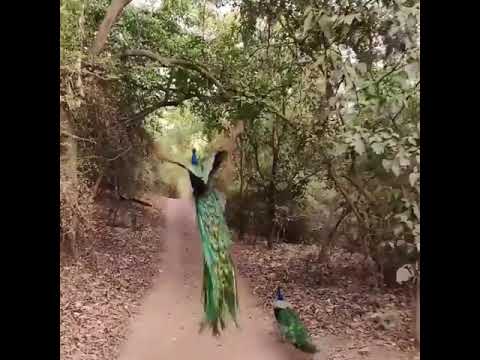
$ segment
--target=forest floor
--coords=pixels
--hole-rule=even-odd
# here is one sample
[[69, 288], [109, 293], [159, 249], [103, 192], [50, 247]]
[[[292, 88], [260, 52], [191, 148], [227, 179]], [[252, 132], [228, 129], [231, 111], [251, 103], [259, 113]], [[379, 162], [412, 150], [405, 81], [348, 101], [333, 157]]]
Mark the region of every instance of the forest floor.
[[[291, 360], [312, 358], [279, 341], [275, 333], [271, 305], [273, 291], [280, 280], [289, 300], [300, 313], [312, 333], [320, 351], [313, 359], [418, 360], [411, 341], [411, 307], [404, 292], [373, 291], [360, 280], [348, 276], [355, 268], [355, 260], [340, 252], [334, 259], [331, 270], [305, 269], [303, 258], [312, 250], [307, 246], [280, 245], [267, 252], [262, 246], [234, 245], [234, 255], [240, 274], [239, 284], [240, 302], [240, 329], [236, 329], [232, 324], [220, 338], [213, 338], [209, 332], [198, 334], [201, 317], [201, 250], [191, 201], [151, 196], [148, 200], [154, 208], [142, 212], [144, 227], [137, 230], [114, 228], [104, 224], [88, 254], [81, 254], [75, 262], [63, 264], [61, 268], [61, 360], [103, 359], [107, 360], [210, 359], [236, 359]], [[329, 278], [328, 284], [318, 280]]]

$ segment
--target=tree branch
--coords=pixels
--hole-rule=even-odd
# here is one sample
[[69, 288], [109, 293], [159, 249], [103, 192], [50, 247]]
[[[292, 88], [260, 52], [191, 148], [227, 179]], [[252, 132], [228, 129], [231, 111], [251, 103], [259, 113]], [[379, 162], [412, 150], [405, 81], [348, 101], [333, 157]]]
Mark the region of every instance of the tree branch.
[[246, 132], [248, 139], [249, 137], [250, 142], [252, 145], [254, 152], [254, 162], [258, 173], [262, 181], [265, 182], [265, 178], [262, 173], [260, 169], [260, 165], [258, 155], [258, 146], [255, 138], [250, 135], [248, 131]]
[[[396, 120], [401, 113], [405, 108], [405, 103], [403, 103], [401, 107], [394, 115], [391, 119], [392, 122], [396, 129], [398, 130], [397, 127]], [[414, 89], [416, 89], [420, 83], [420, 80], [415, 84]], [[406, 101], [410, 99], [412, 95], [412, 93], [405, 98]]]
[[205, 78], [210, 81], [223, 93], [227, 93], [227, 91], [224, 87], [213, 75], [207, 68], [200, 64], [191, 61], [173, 57], [164, 57], [156, 54], [148, 50], [126, 50], [122, 53], [121, 57], [145, 57], [150, 59], [156, 61], [165, 67], [171, 67], [178, 66], [186, 69], [195, 71], [202, 75]]
[[89, 142], [95, 144], [97, 143], [94, 140], [80, 137], [76, 135], [70, 133], [66, 131], [62, 130], [61, 133], [61, 135], [65, 135], [77, 140], [82, 141]]
[[[375, 81], [375, 85], [377, 86], [386, 78], [392, 74], [396, 71], [401, 69], [404, 65], [400, 63], [396, 64], [391, 70], [379, 78], [379, 79]], [[365, 90], [370, 86], [368, 85], [358, 90], [360, 92], [364, 91]]]
[[122, 151], [118, 154], [112, 158], [106, 158], [108, 157], [94, 155], [92, 156], [88, 156], [83, 159], [86, 159], [99, 158], [109, 162], [114, 161], [121, 157], [122, 157], [131, 150], [132, 146], [130, 144], [130, 146]]
[[170, 100], [164, 99], [154, 104], [135, 114], [124, 123], [128, 126], [132, 123], [138, 122], [143, 119], [150, 114], [163, 107], [174, 106], [178, 106], [183, 102], [196, 96], [195, 94], [190, 94], [178, 99]]
[[366, 226], [364, 222], [364, 220], [359, 211], [353, 202], [350, 198], [345, 190], [339, 183], [334, 170], [333, 165], [330, 161], [328, 164], [328, 172], [330, 177], [334, 183], [335, 187], [342, 195], [347, 202], [349, 206], [353, 211], [360, 225], [364, 228], [366, 228]]
[[358, 180], [353, 178], [346, 175], [343, 175], [343, 177], [351, 183], [370, 203], [372, 205], [376, 204], [371, 194], [365, 189], [361, 186]]
[[103, 49], [108, 38], [109, 33], [112, 27], [117, 20], [120, 16], [123, 10], [132, 0], [112, 0], [111, 4], [107, 9], [106, 14], [99, 28], [93, 45], [90, 50], [90, 54], [93, 56], [98, 56]]

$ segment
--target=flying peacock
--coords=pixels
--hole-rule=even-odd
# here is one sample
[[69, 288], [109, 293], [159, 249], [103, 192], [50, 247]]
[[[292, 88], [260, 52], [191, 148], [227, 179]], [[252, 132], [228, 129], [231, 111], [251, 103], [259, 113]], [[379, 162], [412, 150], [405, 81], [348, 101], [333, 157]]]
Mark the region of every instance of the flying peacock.
[[195, 199], [196, 215], [202, 246], [204, 260], [202, 298], [204, 311], [204, 319], [201, 325], [200, 332], [207, 326], [211, 328], [214, 335], [219, 335], [221, 330], [225, 329], [228, 314], [237, 326], [238, 298], [236, 276], [234, 265], [230, 254], [231, 236], [224, 215], [224, 202], [221, 193], [214, 188], [214, 177], [221, 165], [227, 157], [227, 151], [216, 152], [212, 157], [200, 162], [193, 148], [192, 154], [191, 166], [187, 166], [172, 160], [163, 159], [182, 167], [188, 171]]
[[276, 319], [280, 335], [283, 341], [287, 341], [294, 345], [297, 348], [304, 352], [311, 353], [315, 353], [318, 351], [316, 347], [312, 342], [311, 338], [302, 322], [289, 303], [284, 298], [280, 287], [278, 287], [276, 293], [275, 300], [273, 304], [275, 319]]

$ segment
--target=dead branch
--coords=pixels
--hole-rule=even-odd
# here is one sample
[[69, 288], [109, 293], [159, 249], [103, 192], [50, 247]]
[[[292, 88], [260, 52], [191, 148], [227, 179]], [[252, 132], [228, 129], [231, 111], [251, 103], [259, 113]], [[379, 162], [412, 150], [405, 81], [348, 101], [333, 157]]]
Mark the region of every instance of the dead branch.
[[61, 130], [61, 135], [69, 136], [70, 137], [77, 140], [82, 141], [89, 142], [95, 144], [97, 143], [94, 140], [80, 137], [76, 135], [75, 135], [63, 130], [62, 132]]
[[130, 145], [128, 148], [122, 151], [118, 154], [112, 158], [109, 158], [102, 156], [95, 155], [91, 156], [84, 157], [84, 159], [88, 159], [99, 158], [108, 161], [114, 161], [123, 156], [128, 152], [131, 150], [132, 146]]

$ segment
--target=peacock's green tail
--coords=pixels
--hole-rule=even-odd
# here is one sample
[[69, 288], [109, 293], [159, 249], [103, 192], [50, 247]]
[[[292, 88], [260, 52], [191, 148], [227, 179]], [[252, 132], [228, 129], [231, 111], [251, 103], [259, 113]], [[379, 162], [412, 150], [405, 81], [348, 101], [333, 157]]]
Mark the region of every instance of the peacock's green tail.
[[189, 174], [195, 200], [197, 221], [199, 229], [204, 259], [202, 297], [204, 312], [204, 318], [200, 330], [207, 326], [211, 328], [214, 335], [219, 335], [220, 331], [226, 327], [227, 317], [231, 317], [237, 326], [238, 300], [236, 277], [234, 265], [230, 254], [231, 236], [224, 215], [223, 200], [215, 189], [213, 183], [213, 176], [227, 156], [226, 151], [220, 151], [197, 166], [189, 166], [170, 160], [166, 160], [185, 168]]
[[235, 271], [234, 265], [229, 251], [231, 243], [230, 232], [225, 221], [222, 203], [218, 192], [214, 190], [210, 190], [196, 198], [196, 204], [197, 220], [201, 238], [204, 258], [204, 269], [202, 294], [205, 317], [202, 328], [207, 324], [211, 327], [214, 334], [218, 335], [225, 327], [227, 317], [230, 316], [237, 326], [238, 298]]
[[313, 343], [305, 327], [295, 312], [289, 308], [284, 309], [278, 309], [277, 321], [281, 335], [288, 341], [296, 347], [301, 350], [306, 352], [313, 353], [317, 352], [317, 348]]

